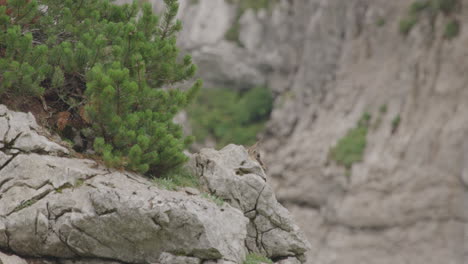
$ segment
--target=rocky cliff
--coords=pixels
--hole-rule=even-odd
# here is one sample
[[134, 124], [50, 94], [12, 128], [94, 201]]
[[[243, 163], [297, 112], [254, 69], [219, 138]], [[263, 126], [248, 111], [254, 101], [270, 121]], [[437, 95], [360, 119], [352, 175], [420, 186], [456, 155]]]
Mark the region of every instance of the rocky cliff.
[[304, 255], [309, 246], [285, 208], [278, 203], [261, 166], [250, 158], [244, 147], [231, 145], [220, 151], [205, 149], [191, 158], [189, 168], [202, 184], [200, 190], [187, 188], [176, 191], [163, 190], [149, 180], [133, 173], [107, 169], [94, 160], [77, 157], [37, 125], [33, 115], [11, 111], [0, 104], [0, 263], [7, 264], [45, 263], [49, 264], [70, 263], [148, 263], [171, 264], [242, 264], [248, 253], [256, 253], [267, 257], [279, 264], [299, 264], [305, 261]]
[[[460, 264], [468, 262], [468, 142], [468, 91], [467, 87], [468, 1], [460, 1], [451, 12], [438, 12], [405, 0], [320, 0], [276, 1], [271, 9], [248, 10], [239, 15], [237, 6], [230, 1], [183, 1], [181, 17], [185, 24], [181, 45], [193, 54], [208, 85], [225, 85], [239, 89], [265, 82], [276, 95], [275, 109], [264, 137], [264, 149], [270, 174], [276, 183], [279, 199], [287, 205], [305, 230], [312, 245], [308, 263], [374, 263], [451, 263]], [[367, 141], [361, 160], [347, 169], [331, 158], [331, 150], [357, 125], [363, 114], [368, 120], [365, 137]], [[224, 36], [235, 24], [239, 40], [227, 41]], [[450, 34], [450, 23], [459, 25], [456, 37]]]

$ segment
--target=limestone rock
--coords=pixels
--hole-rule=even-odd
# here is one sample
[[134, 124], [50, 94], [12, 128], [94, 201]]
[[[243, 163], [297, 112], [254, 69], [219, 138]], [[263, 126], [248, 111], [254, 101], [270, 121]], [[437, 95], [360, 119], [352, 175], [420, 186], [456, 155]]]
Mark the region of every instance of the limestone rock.
[[177, 256], [167, 253], [162, 253], [159, 259], [159, 263], [162, 264], [201, 264], [201, 260], [197, 258], [191, 257]]
[[0, 264], [28, 264], [25, 260], [17, 256], [13, 255], [3, 254], [5, 253], [0, 252]]
[[293, 222], [287, 210], [278, 203], [271, 187], [265, 182], [266, 176], [262, 168], [258, 162], [250, 158], [246, 149], [242, 146], [230, 145], [219, 151], [204, 149], [199, 153], [192, 156], [190, 165], [201, 178], [202, 184], [214, 195], [222, 199], [243, 212], [245, 216], [250, 219], [246, 243], [249, 251], [264, 254], [270, 258], [275, 258], [293, 256], [301, 257], [307, 250], [309, 245], [306, 239], [302, 236], [297, 227]]
[[[182, 256], [194, 257], [200, 260], [209, 259], [225, 259], [240, 264], [245, 257], [246, 251], [244, 245], [248, 221], [239, 210], [229, 206], [220, 207], [202, 197], [190, 196], [182, 192], [170, 192], [159, 189], [145, 178], [135, 174], [114, 171], [99, 167], [94, 161], [55, 156], [51, 154], [66, 152], [63, 148], [37, 133], [38, 127], [31, 115], [9, 111], [1, 105], [0, 129], [3, 133], [0, 138], [7, 138], [6, 142], [20, 134], [14, 144], [4, 144], [0, 156], [0, 248], [24, 256], [35, 257], [46, 256], [61, 259], [99, 259], [130, 263], [157, 262], [163, 252], [170, 252]], [[23, 135], [28, 135], [27, 140], [23, 140]]]
[[[17, 141], [27, 132], [35, 150], [31, 152], [29, 146], [16, 145], [16, 141], [6, 140], [0, 151], [0, 250], [15, 254], [10, 256], [0, 254], [0, 259], [5, 263], [18, 260], [20, 255], [33, 263], [49, 264], [68, 263], [92, 264], [97, 263], [134, 263], [187, 264], [215, 263], [222, 264], [239, 264], [243, 262], [248, 251], [256, 251], [274, 258], [302, 258], [308, 247], [286, 210], [277, 202], [270, 186], [265, 182], [266, 176], [260, 165], [250, 158], [244, 147], [231, 145], [219, 152], [208, 149], [199, 154], [191, 155], [193, 167], [208, 190], [228, 202], [221, 205], [204, 198], [197, 189], [183, 188], [178, 193], [159, 189], [153, 183], [137, 174], [112, 170], [101, 166], [94, 161], [60, 156], [65, 152], [61, 146], [38, 134], [39, 128], [30, 115], [10, 111], [0, 105], [3, 110], [1, 131], [8, 137], [13, 130], [18, 134]], [[28, 120], [29, 126], [20, 125], [23, 120]]]
[[7, 146], [11, 153], [24, 152], [42, 152], [54, 154], [67, 154], [68, 150], [58, 144], [51, 141], [44, 136], [46, 133], [36, 122], [34, 116], [30, 113], [13, 112], [8, 110], [4, 105], [0, 105], [0, 149]]

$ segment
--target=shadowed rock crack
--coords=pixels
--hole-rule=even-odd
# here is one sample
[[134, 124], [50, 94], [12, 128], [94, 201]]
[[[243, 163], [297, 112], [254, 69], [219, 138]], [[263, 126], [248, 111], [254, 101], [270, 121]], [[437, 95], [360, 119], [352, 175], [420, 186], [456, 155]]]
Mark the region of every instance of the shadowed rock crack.
[[109, 249], [117, 255], [117, 252], [112, 248], [108, 246], [103, 242], [94, 236], [90, 234], [74, 224], [75, 223], [71, 222], [71, 226], [84, 235], [96, 241], [97, 242], [102, 246]]
[[21, 202], [21, 204], [15, 207], [11, 212], [7, 213], [7, 216], [20, 211], [26, 208], [31, 206], [37, 202], [41, 199], [48, 195], [52, 190], [47, 190], [37, 195], [32, 198], [25, 201]]

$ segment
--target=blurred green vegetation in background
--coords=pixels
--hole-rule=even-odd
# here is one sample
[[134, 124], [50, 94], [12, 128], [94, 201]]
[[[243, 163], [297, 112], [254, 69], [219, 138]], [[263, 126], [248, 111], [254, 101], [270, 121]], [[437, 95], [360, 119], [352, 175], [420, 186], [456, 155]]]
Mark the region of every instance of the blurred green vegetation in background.
[[344, 137], [339, 140], [335, 147], [332, 148], [330, 152], [330, 157], [334, 160], [340, 165], [344, 166], [348, 170], [350, 170], [353, 164], [359, 162], [363, 160], [364, 153], [367, 143], [367, 137], [371, 116], [369, 113], [364, 113], [358, 123], [356, 127], [348, 131], [348, 132]]
[[[417, 0], [413, 2], [409, 7], [407, 15], [400, 20], [399, 28], [401, 35], [408, 35], [413, 28], [423, 17], [427, 17], [431, 20], [431, 24], [434, 24], [435, 19], [439, 13], [445, 16], [451, 16], [460, 6], [460, 0]], [[458, 35], [460, 25], [457, 20], [452, 19], [451, 21], [447, 23], [445, 28], [444, 37], [448, 39], [452, 39]]]
[[198, 142], [203, 142], [206, 138], [211, 138], [215, 140], [218, 146], [223, 146], [230, 143], [247, 145], [255, 142], [257, 134], [263, 129], [272, 109], [273, 99], [271, 92], [265, 87], [259, 86], [244, 92], [240, 92], [232, 90], [215, 88], [211, 89], [204, 89], [198, 98], [188, 110], [193, 130], [193, 134]]

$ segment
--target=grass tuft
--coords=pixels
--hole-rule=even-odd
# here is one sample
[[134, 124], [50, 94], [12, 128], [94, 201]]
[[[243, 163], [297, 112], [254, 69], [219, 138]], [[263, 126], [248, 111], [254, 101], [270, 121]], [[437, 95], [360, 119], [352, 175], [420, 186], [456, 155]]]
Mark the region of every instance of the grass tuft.
[[269, 259], [268, 258], [254, 253], [249, 253], [251, 254], [248, 254], [244, 263], [245, 264], [273, 264], [273, 262]]
[[365, 113], [361, 118], [358, 123], [356, 127], [348, 131], [346, 135], [338, 141], [337, 145], [331, 149], [330, 155], [332, 159], [349, 170], [354, 163], [361, 162], [363, 159], [364, 152], [367, 144], [367, 135], [371, 118], [371, 116], [369, 113]]
[[153, 178], [154, 183], [161, 188], [171, 191], [175, 191], [179, 187], [190, 187], [198, 189], [200, 188], [199, 178], [187, 169], [182, 167], [180, 167], [167, 172], [159, 178]]

